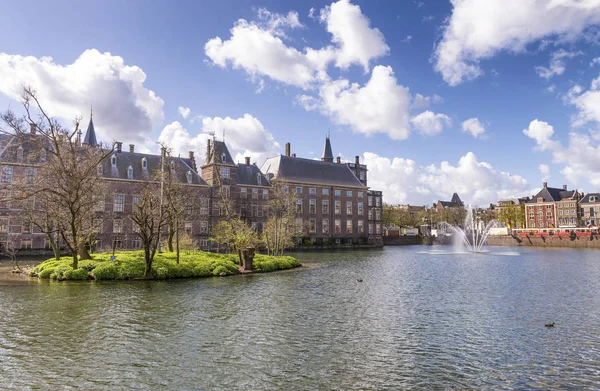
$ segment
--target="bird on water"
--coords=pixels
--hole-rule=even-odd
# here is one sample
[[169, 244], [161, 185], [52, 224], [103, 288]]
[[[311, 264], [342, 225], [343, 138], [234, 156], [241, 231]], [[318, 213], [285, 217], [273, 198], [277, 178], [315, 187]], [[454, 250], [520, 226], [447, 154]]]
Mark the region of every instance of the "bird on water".
[[555, 323], [548, 323], [550, 324], [545, 324], [545, 327], [549, 328], [554, 327]]
[[360, 283], [361, 282], [363, 282], [363, 279], [357, 279], [356, 281]]

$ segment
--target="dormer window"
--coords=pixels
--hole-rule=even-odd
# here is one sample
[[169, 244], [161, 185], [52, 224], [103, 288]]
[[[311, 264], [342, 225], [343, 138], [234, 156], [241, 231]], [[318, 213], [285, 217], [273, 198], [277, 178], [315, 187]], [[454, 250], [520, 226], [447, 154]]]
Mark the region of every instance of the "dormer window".
[[103, 169], [102, 165], [98, 165], [97, 170], [97, 176], [101, 177], [103, 174]]
[[261, 185], [261, 175], [259, 172], [257, 175], [257, 181], [258, 185]]
[[22, 162], [23, 158], [23, 147], [21, 146], [19, 146], [17, 150], [17, 160], [18, 162]]
[[147, 159], [144, 157], [142, 160], [142, 168], [143, 170], [147, 170]]
[[225, 163], [226, 163], [227, 159], [226, 154], [224, 153], [222, 153], [221, 158], [222, 158], [222, 162]]
[[116, 167], [117, 163], [117, 158], [115, 154], [113, 154], [111, 158], [111, 165], [114, 167]]
[[537, 200], [538, 203], [542, 203], [543, 202], [543, 198], [542, 197], [538, 197]]
[[596, 197], [594, 196], [590, 196], [589, 199], [590, 202], [594, 202], [596, 201]]
[[46, 158], [46, 150], [44, 149], [42, 149], [40, 153], [40, 160], [41, 162], [45, 162]]
[[186, 175], [188, 185], [189, 184], [193, 183], [192, 182], [192, 172], [190, 171], [188, 171]]
[[127, 178], [129, 179], [133, 179], [133, 169], [131, 165], [130, 165], [127, 170]]

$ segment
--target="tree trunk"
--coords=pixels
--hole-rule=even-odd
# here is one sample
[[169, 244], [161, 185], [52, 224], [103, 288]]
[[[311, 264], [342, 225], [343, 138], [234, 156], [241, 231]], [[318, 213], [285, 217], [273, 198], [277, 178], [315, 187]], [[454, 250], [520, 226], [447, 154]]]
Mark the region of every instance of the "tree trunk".
[[145, 249], [145, 272], [143, 278], [146, 279], [152, 279], [153, 277], [152, 270], [152, 266], [153, 260], [150, 254], [150, 250], [149, 249]]
[[177, 227], [175, 231], [176, 250], [176, 263], [179, 264], [180, 260], [180, 241], [179, 228], [179, 224], [177, 224]]
[[76, 251], [73, 251], [72, 254], [72, 263], [71, 265], [73, 269], [77, 269], [78, 267], [78, 255]]
[[173, 228], [173, 226], [169, 226], [168, 237], [168, 250], [169, 252], [173, 252], [174, 251], [173, 246], [173, 239], [175, 231]]
[[52, 237], [51, 233], [49, 233], [47, 234], [49, 243], [52, 248], [54, 255], [54, 256], [56, 260], [60, 259], [60, 250], [57, 243], [56, 242]]
[[91, 259], [91, 257], [87, 248], [85, 244], [84, 244], [80, 247], [79, 252], [79, 256], [80, 260], [86, 260]]

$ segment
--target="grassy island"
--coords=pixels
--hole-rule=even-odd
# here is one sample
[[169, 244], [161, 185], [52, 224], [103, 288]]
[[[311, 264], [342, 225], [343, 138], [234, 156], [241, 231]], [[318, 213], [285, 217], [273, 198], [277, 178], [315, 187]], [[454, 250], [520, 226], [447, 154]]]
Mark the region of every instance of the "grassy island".
[[[144, 276], [145, 266], [144, 251], [115, 252], [115, 260], [111, 261], [111, 253], [94, 254], [90, 260], [79, 261], [77, 270], [71, 267], [72, 259], [67, 257], [57, 260], [53, 258], [45, 261], [28, 271], [30, 276], [44, 279], [67, 280], [121, 280], [138, 279]], [[154, 279], [169, 279], [220, 276], [238, 274], [238, 259], [237, 255], [211, 253], [200, 251], [196, 251], [189, 253], [180, 253], [180, 262], [176, 263], [176, 253], [171, 252], [156, 254], [152, 267]], [[271, 256], [256, 254], [253, 264], [256, 272], [268, 272], [293, 268], [302, 266], [295, 258], [288, 256]]]

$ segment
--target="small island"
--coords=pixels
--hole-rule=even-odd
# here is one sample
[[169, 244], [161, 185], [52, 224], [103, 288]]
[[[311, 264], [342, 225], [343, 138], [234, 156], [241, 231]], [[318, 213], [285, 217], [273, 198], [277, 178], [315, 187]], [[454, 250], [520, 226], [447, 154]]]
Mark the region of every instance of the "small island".
[[[37, 277], [41, 279], [64, 280], [127, 280], [144, 278], [146, 265], [143, 251], [124, 251], [120, 252], [92, 254], [92, 259], [79, 261], [77, 269], [72, 269], [72, 260], [69, 256], [58, 259], [52, 258], [41, 263], [28, 271], [29, 277]], [[234, 275], [244, 272], [239, 263], [238, 256], [234, 254], [220, 254], [201, 251], [181, 252], [178, 263], [176, 252], [157, 253], [152, 264], [152, 279], [167, 279], [190, 278]], [[272, 256], [256, 254], [253, 260], [253, 271], [261, 273], [300, 267], [301, 265], [296, 259], [290, 256]]]

